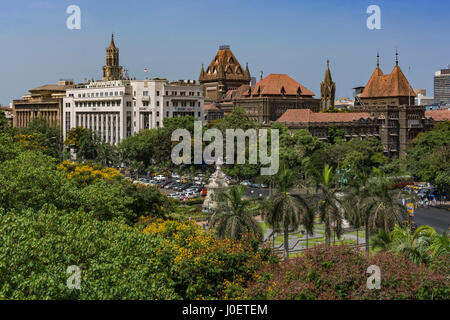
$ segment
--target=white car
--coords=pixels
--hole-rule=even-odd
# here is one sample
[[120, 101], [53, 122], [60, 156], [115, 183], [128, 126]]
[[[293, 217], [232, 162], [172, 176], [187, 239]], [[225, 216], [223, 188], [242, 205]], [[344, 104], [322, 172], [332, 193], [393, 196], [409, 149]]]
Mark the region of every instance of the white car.
[[175, 179], [179, 179], [181, 177], [177, 174], [172, 174], [171, 177]]
[[166, 179], [167, 178], [163, 175], [158, 175], [154, 177], [154, 180], [159, 181], [165, 181]]

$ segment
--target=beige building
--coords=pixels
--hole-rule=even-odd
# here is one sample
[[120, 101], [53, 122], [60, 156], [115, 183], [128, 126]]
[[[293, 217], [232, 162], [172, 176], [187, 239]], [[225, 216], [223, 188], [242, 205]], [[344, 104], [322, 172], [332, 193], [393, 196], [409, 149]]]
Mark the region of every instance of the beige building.
[[62, 117], [63, 99], [66, 95], [66, 91], [74, 87], [73, 81], [63, 80], [54, 85], [55, 84], [49, 84], [34, 88], [29, 90], [30, 93], [23, 96], [22, 99], [17, 100], [13, 100], [12, 106], [13, 108], [13, 127], [23, 128], [27, 126], [35, 117], [42, 117], [46, 119], [51, 126], [56, 126], [60, 128], [61, 136], [62, 138]]

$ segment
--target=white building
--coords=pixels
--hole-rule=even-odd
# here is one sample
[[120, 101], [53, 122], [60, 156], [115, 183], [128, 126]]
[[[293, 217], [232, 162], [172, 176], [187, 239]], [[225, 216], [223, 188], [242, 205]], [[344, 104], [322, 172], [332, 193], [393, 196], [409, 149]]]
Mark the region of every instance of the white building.
[[63, 103], [64, 108], [63, 137], [65, 139], [68, 131], [73, 128], [79, 126], [90, 129], [98, 134], [102, 141], [113, 144], [117, 144], [125, 138], [142, 130], [162, 127], [164, 118], [190, 115], [202, 121], [204, 115], [204, 100], [202, 87], [193, 81], [182, 81], [170, 83], [165, 79], [156, 79], [149, 80], [124, 80], [98, 81], [76, 85], [74, 89], [67, 90]]

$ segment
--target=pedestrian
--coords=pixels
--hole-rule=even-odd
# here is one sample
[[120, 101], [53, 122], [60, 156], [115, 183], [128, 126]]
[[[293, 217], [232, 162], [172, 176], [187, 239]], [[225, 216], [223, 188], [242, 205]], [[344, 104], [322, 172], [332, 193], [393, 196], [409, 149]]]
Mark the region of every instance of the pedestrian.
[[405, 206], [406, 202], [404, 198], [402, 198], [402, 205]]
[[436, 197], [433, 197], [433, 201], [432, 199], [433, 202], [433, 206], [436, 206], [437, 202]]

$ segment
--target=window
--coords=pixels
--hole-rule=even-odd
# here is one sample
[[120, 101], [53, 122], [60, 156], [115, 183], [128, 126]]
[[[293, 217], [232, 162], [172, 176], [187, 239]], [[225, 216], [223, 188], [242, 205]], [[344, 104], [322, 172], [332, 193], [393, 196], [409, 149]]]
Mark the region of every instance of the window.
[[169, 107], [169, 101], [167, 101], [166, 104], [167, 107]]
[[157, 106], [160, 106], [160, 102], [158, 100], [157, 102]]
[[143, 96], [148, 96], [148, 91], [143, 91]]
[[169, 94], [167, 90], [166, 92], [166, 96], [170, 95]]
[[159, 115], [159, 111], [157, 111], [157, 117], [161, 116]]
[[166, 117], [169, 117], [169, 112], [167, 111], [166, 113]]
[[143, 101], [143, 106], [149, 106], [149, 101]]
[[66, 108], [70, 108], [70, 103], [66, 103]]
[[159, 96], [160, 94], [159, 90], [158, 92], [157, 90], [156, 95]]

